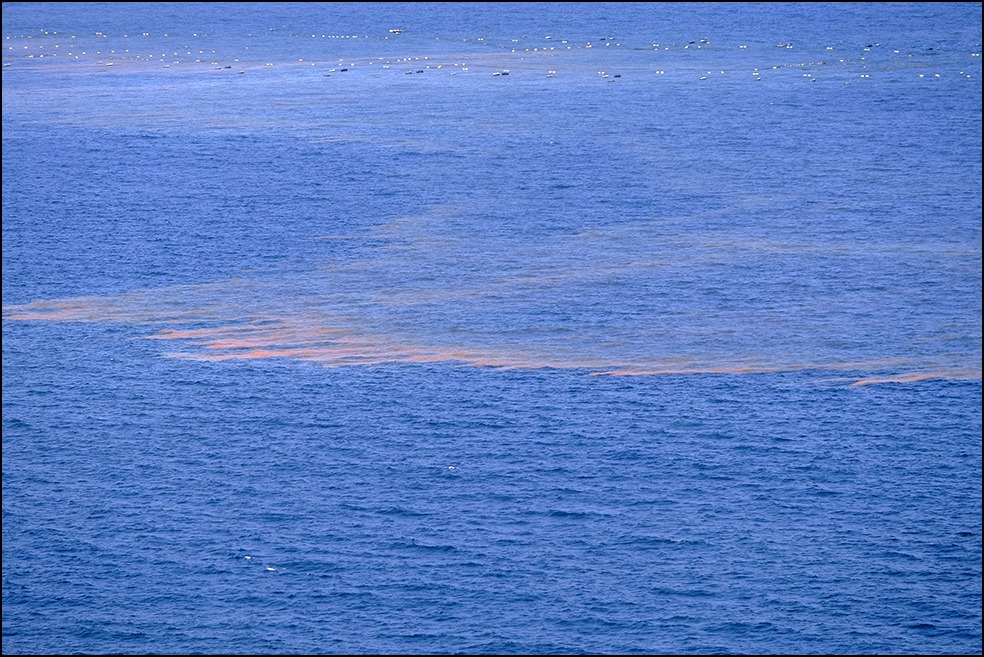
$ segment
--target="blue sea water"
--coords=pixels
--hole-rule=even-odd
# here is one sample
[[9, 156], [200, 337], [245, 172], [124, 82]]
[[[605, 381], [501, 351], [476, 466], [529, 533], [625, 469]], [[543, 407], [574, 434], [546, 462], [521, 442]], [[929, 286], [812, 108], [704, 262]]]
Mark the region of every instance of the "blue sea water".
[[3, 654], [981, 654], [981, 3], [30, 3], [3, 3]]

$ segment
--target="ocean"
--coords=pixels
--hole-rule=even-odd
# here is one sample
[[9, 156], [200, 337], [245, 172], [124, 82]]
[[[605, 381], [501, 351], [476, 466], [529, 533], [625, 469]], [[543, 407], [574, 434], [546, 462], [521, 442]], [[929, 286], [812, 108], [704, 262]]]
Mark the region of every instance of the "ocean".
[[981, 336], [982, 118], [981, 3], [11, 3], [3, 3], [2, 178], [3, 654], [981, 654]]

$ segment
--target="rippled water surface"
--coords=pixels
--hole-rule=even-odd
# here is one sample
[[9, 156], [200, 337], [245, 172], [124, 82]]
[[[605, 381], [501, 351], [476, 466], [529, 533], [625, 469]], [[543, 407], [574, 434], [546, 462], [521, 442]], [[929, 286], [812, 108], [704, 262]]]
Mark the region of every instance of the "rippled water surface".
[[3, 653], [684, 653], [981, 654], [981, 7], [974, 3], [76, 3], [3, 4]]

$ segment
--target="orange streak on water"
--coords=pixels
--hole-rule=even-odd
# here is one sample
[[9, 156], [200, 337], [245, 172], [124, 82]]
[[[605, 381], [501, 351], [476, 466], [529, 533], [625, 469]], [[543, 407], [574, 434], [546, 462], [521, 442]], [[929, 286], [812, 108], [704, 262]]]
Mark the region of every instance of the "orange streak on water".
[[[237, 327], [226, 327], [218, 329], [197, 329], [186, 331], [169, 330], [160, 332], [153, 337], [157, 339], [189, 339], [203, 349], [222, 353], [189, 352], [167, 354], [171, 357], [207, 361], [241, 360], [267, 358], [291, 358], [320, 363], [327, 367], [395, 363], [457, 363], [469, 366], [532, 369], [547, 367], [565, 367], [564, 363], [513, 355], [494, 354], [479, 350], [467, 350], [417, 346], [386, 341], [378, 336], [358, 335], [337, 336], [337, 331], [262, 330], [260, 335], [233, 336], [209, 339], [210, 335], [228, 335], [228, 329]], [[301, 343], [303, 337], [316, 338], [317, 344], [301, 344], [295, 347], [276, 346]], [[333, 334], [335, 339], [325, 340], [325, 334]]]
[[251, 331], [257, 330], [253, 327], [247, 326], [223, 326], [221, 327], [216, 327], [196, 329], [163, 329], [152, 335], [146, 336], [146, 339], [189, 340], [207, 338], [213, 338], [219, 336], [227, 336], [232, 333]]
[[[773, 363], [748, 356], [729, 358], [723, 355], [709, 355], [706, 359], [680, 358], [608, 359], [595, 355], [572, 356], [571, 351], [539, 348], [535, 343], [499, 350], [493, 345], [414, 345], [402, 339], [356, 328], [351, 320], [332, 318], [317, 311], [280, 314], [241, 314], [239, 300], [222, 296], [215, 302], [215, 287], [224, 292], [241, 289], [241, 281], [232, 280], [223, 285], [200, 289], [187, 287], [106, 297], [80, 297], [35, 302], [3, 308], [5, 320], [32, 321], [103, 321], [145, 324], [174, 324], [211, 321], [225, 322], [222, 326], [159, 329], [147, 339], [186, 341], [195, 351], [166, 354], [171, 357], [209, 361], [291, 358], [322, 364], [326, 367], [396, 363], [453, 363], [467, 366], [506, 369], [583, 369], [593, 376], [642, 376], [762, 373], [813, 370], [851, 370], [872, 372], [867, 376], [850, 376], [840, 380], [853, 386], [915, 382], [935, 378], [980, 380], [980, 367], [948, 369], [901, 358], [887, 358], [858, 362], [813, 363]], [[174, 301], [189, 292], [198, 304]]]
[[[808, 370], [841, 370], [850, 369], [859, 370], [873, 367], [902, 366], [909, 362], [898, 358], [889, 358], [855, 363], [840, 363], [829, 365], [797, 365], [768, 367], [748, 366], [693, 368], [634, 369], [630, 368], [592, 372], [591, 376], [645, 376], [693, 374], [735, 374], [788, 372]], [[830, 381], [853, 381], [850, 386], [860, 386], [887, 383], [906, 383], [934, 379], [967, 380], [981, 380], [981, 369], [972, 367], [931, 371], [906, 372], [873, 376], [857, 379], [826, 379]]]
[[100, 321], [106, 319], [105, 314], [99, 303], [99, 299], [95, 297], [82, 297], [71, 299], [52, 301], [38, 301], [16, 306], [5, 306], [3, 310], [5, 319], [23, 321]]
[[934, 379], [969, 380], [981, 379], [981, 369], [966, 368], [955, 370], [913, 372], [890, 375], [868, 377], [857, 380], [851, 384], [852, 387], [890, 383], [908, 383]]
[[595, 376], [642, 376], [684, 374], [713, 374], [736, 373], [759, 373], [783, 371], [787, 371], [792, 368], [738, 366], [734, 367], [681, 368], [649, 369], [651, 370], [629, 369], [609, 370], [590, 373]]

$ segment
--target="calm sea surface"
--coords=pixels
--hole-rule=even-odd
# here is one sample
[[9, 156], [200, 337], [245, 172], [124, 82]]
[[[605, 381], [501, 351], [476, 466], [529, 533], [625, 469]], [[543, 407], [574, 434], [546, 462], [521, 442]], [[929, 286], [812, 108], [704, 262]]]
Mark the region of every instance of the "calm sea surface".
[[2, 174], [3, 653], [981, 654], [981, 338], [982, 116], [981, 3], [31, 3], [3, 3]]

